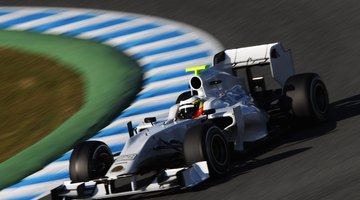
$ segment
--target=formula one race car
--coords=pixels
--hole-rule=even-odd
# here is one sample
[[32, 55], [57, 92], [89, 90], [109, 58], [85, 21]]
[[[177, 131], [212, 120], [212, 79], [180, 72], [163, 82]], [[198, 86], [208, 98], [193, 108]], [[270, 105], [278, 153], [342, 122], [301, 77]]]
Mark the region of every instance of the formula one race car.
[[[231, 155], [233, 151], [240, 152], [247, 150], [245, 144], [262, 140], [270, 136], [275, 131], [278, 124], [292, 120], [297, 122], [314, 121], [320, 122], [326, 120], [328, 109], [328, 94], [324, 84], [318, 75], [313, 73], [295, 74], [290, 51], [284, 51], [280, 43], [269, 44], [222, 51], [214, 56], [214, 62], [212, 67], [204, 66], [191, 67], [186, 71], [194, 71], [195, 75], [190, 78], [189, 83], [191, 90], [181, 94], [176, 101], [175, 105], [170, 108], [167, 119], [157, 121], [155, 117], [145, 118], [143, 123], [134, 128], [131, 122], [127, 123], [130, 137], [120, 155], [113, 155], [105, 143], [97, 141], [90, 141], [84, 142], [77, 146], [72, 153], [70, 161], [70, 181], [52, 190], [51, 194], [53, 199], [74, 198], [106, 198], [158, 191], [174, 188], [187, 188], [192, 187], [211, 177], [222, 175], [229, 169]], [[270, 79], [277, 82], [280, 88], [267, 89], [264, 76], [255, 77], [253, 72], [256, 68], [269, 69], [270, 66]], [[242, 72], [247, 75], [241, 77]]]

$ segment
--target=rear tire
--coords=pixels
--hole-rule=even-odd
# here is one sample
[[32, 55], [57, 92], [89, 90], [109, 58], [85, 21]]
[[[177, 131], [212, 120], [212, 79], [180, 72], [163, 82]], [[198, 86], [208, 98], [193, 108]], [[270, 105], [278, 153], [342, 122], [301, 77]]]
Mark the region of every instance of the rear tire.
[[184, 142], [184, 151], [185, 161], [188, 166], [200, 161], [207, 161], [208, 166], [209, 170], [211, 176], [215, 176], [224, 174], [228, 170], [230, 163], [230, 157], [231, 157], [229, 148], [228, 143], [224, 135], [218, 127], [214, 126], [210, 126], [209, 128], [204, 128], [204, 131], [189, 132], [186, 134]]
[[328, 93], [325, 85], [321, 79], [318, 74], [312, 73], [306, 73], [302, 74], [298, 74], [290, 77], [286, 82], [285, 86], [285, 90], [286, 96], [291, 99], [291, 114], [298, 118], [308, 120], [308, 121], [313, 120], [317, 121], [317, 122], [326, 120], [329, 107]]
[[74, 182], [83, 182], [103, 177], [106, 173], [114, 161], [110, 148], [104, 143], [99, 141], [87, 141], [78, 145], [73, 151], [71, 155], [69, 168], [70, 174], [70, 179]]

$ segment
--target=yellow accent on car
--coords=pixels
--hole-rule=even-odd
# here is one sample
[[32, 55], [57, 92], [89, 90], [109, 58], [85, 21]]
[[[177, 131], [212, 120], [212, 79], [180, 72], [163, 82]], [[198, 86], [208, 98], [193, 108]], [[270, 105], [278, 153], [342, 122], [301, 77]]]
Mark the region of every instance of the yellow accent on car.
[[208, 66], [210, 65], [200, 65], [202, 66], [197, 66], [189, 67], [184, 70], [187, 72], [194, 72], [195, 75], [199, 75], [201, 72], [202, 71], [210, 67]]
[[125, 168], [121, 165], [119, 165], [115, 167], [110, 171], [113, 172], [119, 172]]

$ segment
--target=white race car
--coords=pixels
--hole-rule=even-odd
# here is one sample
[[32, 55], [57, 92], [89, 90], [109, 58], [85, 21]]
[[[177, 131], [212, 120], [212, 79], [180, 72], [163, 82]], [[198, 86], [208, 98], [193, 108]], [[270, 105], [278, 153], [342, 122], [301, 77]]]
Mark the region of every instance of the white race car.
[[[77, 146], [72, 153], [70, 161], [70, 180], [52, 190], [51, 195], [53, 199], [74, 198], [87, 198], [98, 199], [178, 188], [187, 188], [192, 187], [211, 177], [224, 174], [229, 168], [232, 151], [241, 152], [246, 149], [244, 144], [258, 141], [267, 138], [276, 130], [279, 125], [292, 121], [301, 122], [308, 120], [315, 121], [325, 121], [328, 110], [328, 96], [326, 88], [319, 76], [313, 73], [295, 74], [290, 51], [284, 51], [280, 43], [269, 44], [222, 51], [214, 56], [214, 63], [213, 67], [203, 66], [191, 67], [186, 71], [194, 71], [195, 75], [189, 80], [191, 90], [183, 93], [178, 98], [175, 105], [170, 108], [168, 118], [158, 121], [153, 117], [145, 118], [144, 122], [133, 129], [131, 122], [127, 123], [130, 137], [120, 154], [114, 156], [105, 142], [91, 141], [84, 142]], [[268, 70], [270, 66], [271, 79], [276, 81], [281, 88], [267, 90], [264, 76], [254, 77], [253, 70], [257, 68]], [[242, 72], [247, 75], [241, 77]]]

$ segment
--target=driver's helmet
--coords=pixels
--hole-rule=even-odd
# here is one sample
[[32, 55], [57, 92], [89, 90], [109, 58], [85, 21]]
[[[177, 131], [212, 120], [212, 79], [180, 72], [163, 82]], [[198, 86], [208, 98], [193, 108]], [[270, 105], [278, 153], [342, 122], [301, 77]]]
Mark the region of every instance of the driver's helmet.
[[203, 109], [203, 102], [200, 98], [196, 97], [192, 97], [188, 99], [183, 101], [180, 101], [178, 117], [181, 119], [193, 119], [198, 117], [202, 115]]

